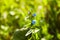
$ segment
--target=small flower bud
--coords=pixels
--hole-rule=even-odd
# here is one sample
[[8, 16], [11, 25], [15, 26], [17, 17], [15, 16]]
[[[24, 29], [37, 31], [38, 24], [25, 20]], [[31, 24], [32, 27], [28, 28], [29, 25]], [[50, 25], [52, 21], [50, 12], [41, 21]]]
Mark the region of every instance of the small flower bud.
[[36, 16], [36, 14], [31, 15], [34, 16]]

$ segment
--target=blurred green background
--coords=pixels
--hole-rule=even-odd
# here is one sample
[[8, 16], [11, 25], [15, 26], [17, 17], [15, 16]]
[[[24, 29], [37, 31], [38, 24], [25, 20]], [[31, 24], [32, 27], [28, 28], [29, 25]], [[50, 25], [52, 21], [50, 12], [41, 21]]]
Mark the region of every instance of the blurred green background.
[[60, 0], [0, 0], [0, 40], [60, 40]]

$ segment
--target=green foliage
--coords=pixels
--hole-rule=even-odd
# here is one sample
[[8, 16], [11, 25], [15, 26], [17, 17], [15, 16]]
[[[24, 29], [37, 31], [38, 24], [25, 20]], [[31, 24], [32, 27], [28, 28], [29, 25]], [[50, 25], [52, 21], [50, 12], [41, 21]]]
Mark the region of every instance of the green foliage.
[[60, 0], [0, 0], [0, 40], [60, 40], [60, 8], [59, 10], [60, 6]]
[[16, 31], [13, 35], [13, 40], [27, 40], [27, 37], [25, 35], [27, 31], [28, 30], [23, 30], [25, 31]]

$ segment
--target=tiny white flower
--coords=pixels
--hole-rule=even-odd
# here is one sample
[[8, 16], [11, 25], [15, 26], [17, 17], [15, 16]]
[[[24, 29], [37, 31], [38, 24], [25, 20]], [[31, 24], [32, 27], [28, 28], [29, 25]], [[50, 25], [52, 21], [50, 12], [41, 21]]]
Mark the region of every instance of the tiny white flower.
[[15, 19], [18, 19], [19, 18], [18, 14], [16, 17], [15, 15]]
[[30, 14], [30, 11], [28, 11], [28, 14]]
[[44, 38], [40, 39], [43, 40], [47, 40]]
[[7, 18], [7, 12], [5, 12], [4, 11], [3, 16], [4, 19]]
[[19, 31], [19, 29], [14, 30], [17, 31]]
[[12, 15], [15, 15], [15, 12], [14, 11], [10, 11], [11, 16]]
[[4, 29], [6, 27], [3, 25], [1, 25], [1, 29]]
[[3, 25], [1, 25], [1, 29], [5, 30], [6, 32], [8, 29], [9, 28]]
[[39, 11], [41, 8], [42, 10], [42, 6], [38, 6]]

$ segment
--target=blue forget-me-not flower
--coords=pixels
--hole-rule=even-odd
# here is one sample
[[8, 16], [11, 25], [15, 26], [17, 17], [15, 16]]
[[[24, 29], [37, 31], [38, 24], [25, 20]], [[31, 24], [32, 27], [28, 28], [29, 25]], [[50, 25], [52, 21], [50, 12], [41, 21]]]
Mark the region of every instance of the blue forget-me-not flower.
[[36, 22], [36, 20], [32, 20], [32, 24], [35, 24]]
[[35, 13], [31, 16], [36, 16], [36, 13]]

